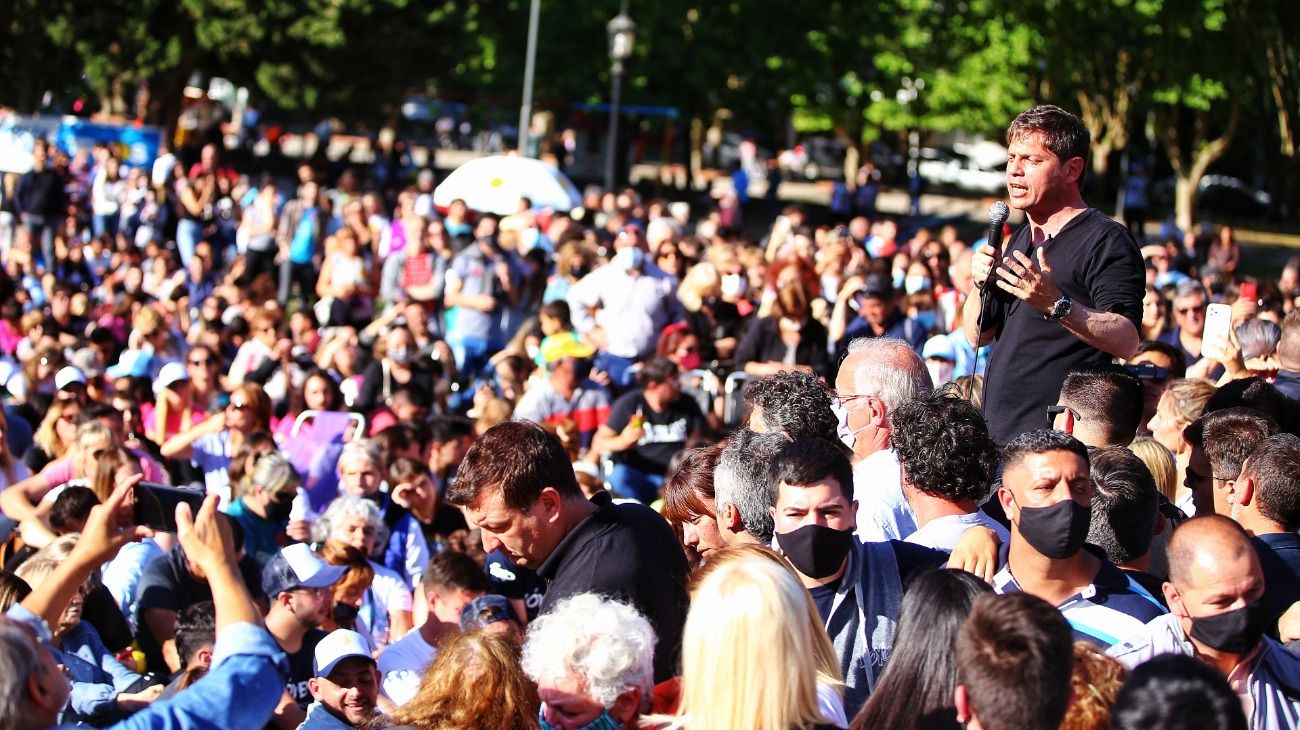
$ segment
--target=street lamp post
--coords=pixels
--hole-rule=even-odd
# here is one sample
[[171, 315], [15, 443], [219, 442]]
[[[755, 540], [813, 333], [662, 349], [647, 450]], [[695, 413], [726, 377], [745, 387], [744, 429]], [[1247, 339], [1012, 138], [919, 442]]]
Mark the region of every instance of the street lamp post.
[[519, 121], [517, 142], [518, 153], [522, 156], [531, 156], [529, 149], [529, 131], [531, 127], [532, 105], [540, 0], [532, 0], [530, 9], [526, 51], [524, 83]]
[[607, 24], [607, 31], [609, 43], [609, 54], [611, 62], [611, 98], [607, 156], [605, 170], [605, 190], [612, 191], [614, 186], [615, 164], [617, 153], [617, 132], [622, 80], [624, 70], [623, 62], [631, 56], [635, 37], [636, 25], [627, 14], [627, 0], [624, 0], [620, 13]]

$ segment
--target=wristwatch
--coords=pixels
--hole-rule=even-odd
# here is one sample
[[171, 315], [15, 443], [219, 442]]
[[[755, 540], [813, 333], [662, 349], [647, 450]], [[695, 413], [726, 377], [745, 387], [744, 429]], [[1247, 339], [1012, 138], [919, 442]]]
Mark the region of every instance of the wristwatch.
[[1062, 293], [1061, 297], [1054, 303], [1047, 313], [1044, 314], [1044, 319], [1054, 321], [1058, 321], [1068, 316], [1072, 310], [1072, 302], [1068, 295]]

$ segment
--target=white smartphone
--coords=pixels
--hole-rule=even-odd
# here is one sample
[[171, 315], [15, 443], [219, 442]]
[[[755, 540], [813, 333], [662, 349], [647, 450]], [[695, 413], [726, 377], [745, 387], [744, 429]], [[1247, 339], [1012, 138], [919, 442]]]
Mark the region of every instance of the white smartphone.
[[1202, 355], [1221, 362], [1225, 356], [1219, 343], [1226, 343], [1229, 338], [1229, 332], [1232, 325], [1232, 312], [1229, 304], [1213, 303], [1208, 305], [1202, 341]]

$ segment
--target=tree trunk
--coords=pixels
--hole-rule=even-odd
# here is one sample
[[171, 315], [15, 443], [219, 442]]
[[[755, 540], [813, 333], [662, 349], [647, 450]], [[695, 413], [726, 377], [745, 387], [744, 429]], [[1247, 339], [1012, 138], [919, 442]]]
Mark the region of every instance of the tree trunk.
[[1233, 103], [1227, 125], [1222, 134], [1211, 140], [1207, 140], [1205, 134], [1206, 117], [1204, 111], [1196, 111], [1193, 124], [1193, 134], [1187, 151], [1181, 145], [1177, 119], [1169, 114], [1164, 114], [1159, 132], [1175, 175], [1175, 222], [1182, 231], [1189, 231], [1195, 222], [1194, 212], [1198, 187], [1209, 166], [1223, 156], [1235, 134], [1239, 117], [1239, 108]]
[[703, 150], [705, 131], [702, 119], [697, 116], [691, 116], [689, 134], [688, 187], [697, 190], [701, 188], [701, 174], [703, 166]]
[[[836, 136], [846, 147], [846, 153], [841, 172], [842, 178], [849, 187], [855, 184], [857, 171], [861, 164], [862, 156], [862, 128], [856, 124], [852, 130], [846, 122], [838, 121], [833, 124], [833, 130]], [[862, 115], [862, 109], [853, 108], [848, 111], [846, 116], [853, 119], [860, 119]]]

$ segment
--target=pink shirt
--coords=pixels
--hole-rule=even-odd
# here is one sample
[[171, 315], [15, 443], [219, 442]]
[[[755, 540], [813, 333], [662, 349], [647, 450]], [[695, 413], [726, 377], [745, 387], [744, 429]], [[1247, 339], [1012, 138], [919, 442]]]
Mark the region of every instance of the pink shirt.
[[[40, 473], [47, 490], [65, 484], [73, 478], [73, 465], [71, 457], [66, 457], [49, 463]], [[135, 449], [129, 449], [140, 461], [145, 481], [168, 483], [169, 477], [165, 470], [147, 454]]]

